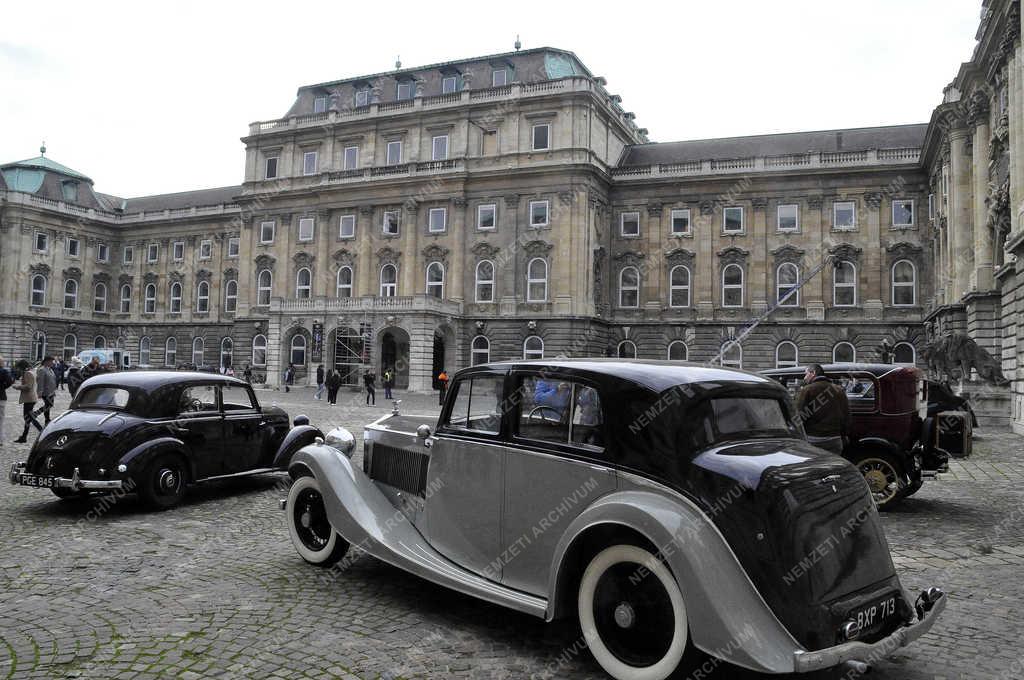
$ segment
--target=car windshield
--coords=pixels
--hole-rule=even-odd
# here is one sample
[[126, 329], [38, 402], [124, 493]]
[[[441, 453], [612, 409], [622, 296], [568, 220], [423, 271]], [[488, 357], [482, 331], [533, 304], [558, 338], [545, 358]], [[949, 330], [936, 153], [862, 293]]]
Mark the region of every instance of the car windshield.
[[76, 408], [93, 408], [122, 410], [127, 407], [130, 396], [129, 391], [125, 388], [113, 386], [93, 386], [82, 389], [76, 396]]

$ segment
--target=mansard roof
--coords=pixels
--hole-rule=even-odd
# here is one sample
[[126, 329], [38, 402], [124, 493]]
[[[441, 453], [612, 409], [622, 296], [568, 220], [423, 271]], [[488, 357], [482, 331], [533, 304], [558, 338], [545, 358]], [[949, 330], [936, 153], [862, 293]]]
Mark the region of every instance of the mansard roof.
[[127, 213], [148, 212], [168, 209], [172, 210], [192, 207], [230, 204], [234, 202], [234, 197], [241, 193], [242, 187], [236, 185], [223, 187], [124, 199], [117, 199], [122, 202], [117, 207]]
[[922, 146], [928, 124], [916, 124], [760, 135], [644, 144], [631, 146], [625, 151], [620, 166], [639, 166], [687, 162], [708, 159], [726, 159], [806, 153], [810, 151], [823, 152], [854, 151], [871, 149], [917, 147]]

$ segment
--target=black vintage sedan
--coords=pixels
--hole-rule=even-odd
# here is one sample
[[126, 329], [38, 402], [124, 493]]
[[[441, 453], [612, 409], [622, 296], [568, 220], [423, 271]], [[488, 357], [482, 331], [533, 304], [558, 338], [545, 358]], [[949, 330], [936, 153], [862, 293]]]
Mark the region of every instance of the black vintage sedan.
[[322, 434], [301, 415], [291, 428], [286, 412], [275, 406], [260, 406], [251, 386], [239, 379], [218, 375], [164, 371], [146, 371], [98, 375], [83, 383], [67, 411], [52, 421], [40, 434], [25, 462], [13, 464], [9, 476], [12, 484], [48, 488], [61, 499], [97, 491], [136, 490], [147, 504], [159, 510], [181, 502], [187, 485], [200, 481], [287, 469], [292, 454]]

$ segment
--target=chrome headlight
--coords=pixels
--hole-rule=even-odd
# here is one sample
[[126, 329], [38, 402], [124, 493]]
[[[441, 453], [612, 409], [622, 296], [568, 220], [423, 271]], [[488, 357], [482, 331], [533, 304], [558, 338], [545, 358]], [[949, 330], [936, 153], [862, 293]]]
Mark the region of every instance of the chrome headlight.
[[325, 444], [340, 451], [346, 456], [351, 457], [354, 451], [356, 442], [354, 435], [346, 429], [342, 427], [336, 427], [328, 432], [325, 439]]

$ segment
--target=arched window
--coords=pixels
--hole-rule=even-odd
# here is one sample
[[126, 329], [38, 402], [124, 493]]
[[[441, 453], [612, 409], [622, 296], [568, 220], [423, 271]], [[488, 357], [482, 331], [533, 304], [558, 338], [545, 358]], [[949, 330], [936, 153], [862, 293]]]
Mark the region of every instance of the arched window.
[[65, 282], [64, 291], [64, 300], [63, 305], [64, 309], [72, 310], [77, 309], [78, 295], [78, 282], [73, 279], [70, 279]]
[[131, 286], [128, 284], [123, 284], [120, 288], [120, 294], [119, 311], [123, 314], [128, 314], [131, 310]]
[[304, 366], [306, 362], [306, 349], [307, 345], [305, 335], [298, 333], [291, 339], [290, 350], [290, 363], [299, 366]]
[[74, 334], [65, 334], [63, 341], [62, 356], [65, 361], [69, 360], [77, 354], [77, 336]]
[[171, 283], [170, 292], [170, 299], [169, 312], [173, 314], [181, 313], [182, 293], [182, 285], [178, 282]]
[[668, 347], [667, 359], [671, 361], [688, 361], [688, 348], [685, 342], [677, 340], [670, 343]]
[[907, 342], [901, 342], [896, 345], [893, 350], [893, 360], [895, 364], [916, 365], [916, 351], [913, 345]]
[[635, 342], [628, 340], [623, 340], [618, 344], [617, 351], [617, 357], [621, 359], [635, 359], [637, 356], [637, 348]]
[[547, 262], [542, 258], [535, 258], [530, 260], [527, 266], [527, 302], [547, 302], [548, 275], [548, 269]]
[[526, 338], [523, 345], [523, 356], [524, 360], [537, 359], [544, 359], [544, 342], [539, 336], [533, 335]]
[[265, 367], [267, 364], [267, 338], [263, 335], [256, 335], [252, 341], [252, 366]]
[[385, 264], [380, 271], [380, 297], [393, 297], [397, 296], [397, 267], [393, 264]]
[[473, 338], [471, 345], [471, 365], [478, 365], [490, 362], [490, 346], [489, 339], [481, 334]]
[[106, 313], [107, 297], [107, 286], [103, 283], [97, 283], [94, 287], [94, 312], [102, 313]]
[[632, 266], [623, 268], [620, 272], [619, 281], [619, 307], [634, 308], [639, 306], [639, 292], [640, 276], [637, 268]]
[[197, 313], [205, 313], [209, 312], [210, 285], [207, 281], [201, 281], [197, 286], [196, 309]]
[[[800, 282], [800, 276], [799, 269], [795, 263], [783, 263], [777, 269], [776, 283], [777, 289], [777, 300], [778, 306], [791, 307], [795, 307], [799, 306], [799, 293], [798, 286]], [[789, 298], [784, 300], [791, 291], [795, 291]]]
[[742, 346], [737, 342], [729, 340], [722, 344], [720, 355], [720, 365], [729, 368], [742, 369]]
[[140, 366], [149, 366], [151, 359], [151, 339], [145, 336], [140, 339], [139, 348], [139, 362]]
[[224, 305], [225, 312], [235, 312], [237, 308], [238, 285], [236, 279], [230, 279], [225, 282], [225, 298]]
[[916, 269], [913, 263], [907, 260], [900, 260], [893, 264], [891, 275], [892, 301], [893, 306], [912, 306], [916, 304]]
[[426, 294], [439, 299], [443, 298], [445, 270], [443, 265], [439, 262], [433, 262], [428, 265], [426, 272]]
[[269, 306], [272, 292], [272, 273], [267, 268], [259, 272], [257, 280], [257, 306]]
[[192, 358], [191, 363], [195, 365], [198, 368], [205, 365], [204, 355], [205, 353], [205, 340], [201, 337], [194, 337], [192, 344]]
[[173, 337], [168, 337], [165, 343], [165, 365], [171, 367], [176, 366], [177, 340]]
[[743, 268], [737, 264], [727, 264], [722, 271], [722, 307], [742, 307], [744, 302]]
[[32, 349], [32, 357], [35, 362], [41, 362], [46, 355], [47, 346], [47, 342], [45, 333], [41, 331], [36, 331], [33, 336]]
[[834, 269], [833, 302], [834, 306], [852, 306], [856, 305], [857, 293], [857, 274], [855, 265], [848, 261], [838, 261], [835, 265]]
[[309, 299], [311, 296], [311, 271], [307, 268], [300, 268], [296, 274], [296, 299]]
[[233, 348], [233, 341], [231, 337], [224, 337], [221, 342], [220, 349], [220, 368], [226, 369], [232, 366]]
[[475, 301], [479, 303], [489, 303], [494, 301], [494, 265], [492, 261], [488, 260], [483, 260], [476, 265]]
[[787, 341], [783, 341], [778, 344], [775, 352], [776, 368], [784, 368], [799, 366], [798, 348], [793, 342]]
[[33, 306], [44, 306], [46, 295], [46, 277], [42, 275], [34, 275], [31, 280], [30, 304]]
[[147, 284], [144, 290], [144, 312], [148, 314], [154, 314], [156, 310], [156, 285], [151, 283], [152, 284]]
[[94, 336], [94, 349], [105, 349], [107, 346], [107, 342], [105, 336], [101, 335]]
[[856, 361], [856, 350], [854, 346], [847, 342], [838, 342], [833, 349], [833, 363], [852, 363]]
[[690, 307], [690, 302], [691, 278], [690, 271], [685, 265], [677, 265], [670, 270], [670, 307]]
[[343, 266], [337, 271], [336, 290], [336, 294], [338, 298], [347, 298], [352, 297], [353, 289], [353, 270], [347, 266]]

